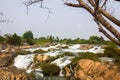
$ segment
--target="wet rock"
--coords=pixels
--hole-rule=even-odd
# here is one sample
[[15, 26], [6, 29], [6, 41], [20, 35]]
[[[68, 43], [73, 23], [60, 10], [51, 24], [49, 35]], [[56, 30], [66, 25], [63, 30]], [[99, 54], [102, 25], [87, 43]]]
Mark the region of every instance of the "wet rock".
[[83, 60], [80, 60], [76, 68], [75, 69], [75, 74], [76, 78], [80, 79], [81, 80], [120, 80], [120, 73], [117, 67], [113, 65], [111, 65], [104, 63], [90, 60], [86, 59], [81, 59]]

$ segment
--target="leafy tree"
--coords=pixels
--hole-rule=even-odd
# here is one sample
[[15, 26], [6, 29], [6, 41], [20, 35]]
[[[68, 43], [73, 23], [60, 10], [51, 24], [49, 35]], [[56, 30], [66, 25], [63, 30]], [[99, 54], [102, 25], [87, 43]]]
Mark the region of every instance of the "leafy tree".
[[50, 35], [51, 36], [47, 36], [47, 38], [52, 44], [53, 40], [54, 42], [55, 40], [54, 36]]
[[24, 38], [27, 39], [33, 39], [33, 35], [32, 31], [26, 31], [23, 35]]
[[34, 44], [33, 35], [32, 31], [26, 31], [23, 35], [23, 36], [25, 40], [28, 44], [33, 45]]
[[89, 39], [89, 40], [98, 41], [104, 41], [103, 37], [93, 36], [92, 35]]

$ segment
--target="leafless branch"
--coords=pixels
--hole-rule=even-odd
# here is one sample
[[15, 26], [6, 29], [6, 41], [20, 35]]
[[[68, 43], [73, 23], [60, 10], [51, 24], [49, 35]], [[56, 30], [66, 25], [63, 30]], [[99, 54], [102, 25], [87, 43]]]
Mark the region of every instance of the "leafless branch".
[[45, 0], [26, 0], [23, 2], [24, 4], [27, 8], [27, 13], [28, 15], [29, 6], [30, 6], [36, 3], [40, 3], [40, 8], [48, 10], [48, 13], [52, 13], [50, 9], [51, 8], [45, 7], [43, 7], [43, 1]]
[[106, 8], [106, 4], [108, 0], [104, 0], [104, 2], [101, 7], [102, 9], [104, 7], [106, 11], [107, 6]]
[[5, 16], [5, 14], [3, 12], [0, 12], [0, 23], [7, 23], [11, 21]]
[[107, 31], [104, 30], [102, 26], [99, 22], [99, 20], [98, 22], [95, 18], [94, 20], [98, 26], [99, 28], [98, 27], [99, 31], [99, 32], [103, 33], [105, 36], [115, 43], [120, 45], [120, 41], [117, 39], [113, 37], [109, 34], [108, 35]]
[[66, 2], [65, 5], [78, 8], [82, 7], [83, 6], [79, 4], [75, 4]]

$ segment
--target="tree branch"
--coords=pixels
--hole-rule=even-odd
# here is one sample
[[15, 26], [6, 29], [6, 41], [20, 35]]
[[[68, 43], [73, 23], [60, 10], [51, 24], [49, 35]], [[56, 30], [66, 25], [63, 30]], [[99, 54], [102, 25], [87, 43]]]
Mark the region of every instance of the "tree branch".
[[[103, 15], [111, 21], [120, 27], [120, 21], [108, 13], [108, 12], [103, 9], [101, 7], [98, 8], [98, 10]], [[92, 6], [95, 7], [95, 4], [93, 0], [88, 0], [90, 4], [91, 4]], [[106, 2], [104, 2], [104, 5]], [[105, 0], [106, 1], [106, 0]]]
[[89, 6], [85, 3], [84, 4], [83, 0], [78, 0], [79, 3], [82, 7], [83, 8], [86, 10], [97, 20], [111, 33], [119, 40], [120, 40], [120, 35], [119, 31], [118, 31], [105, 19], [102, 15], [98, 14], [95, 15], [94, 12], [94, 10]]
[[98, 30], [99, 28], [99, 32], [103, 33], [104, 35], [116, 44], [120, 46], [120, 41], [113, 37], [105, 31], [100, 23], [95, 19], [94, 20], [99, 27]]
[[43, 1], [45, 0], [28, 0], [24, 2], [24, 4], [27, 8], [27, 15], [28, 13], [28, 7], [31, 6], [31, 5], [36, 3], [40, 3], [40, 8], [48, 10], [49, 13], [52, 13], [50, 9], [47, 7], [43, 7]]
[[82, 5], [78, 4], [76, 4], [65, 2], [65, 5], [72, 7], [78, 7], [76, 8], [84, 7]]

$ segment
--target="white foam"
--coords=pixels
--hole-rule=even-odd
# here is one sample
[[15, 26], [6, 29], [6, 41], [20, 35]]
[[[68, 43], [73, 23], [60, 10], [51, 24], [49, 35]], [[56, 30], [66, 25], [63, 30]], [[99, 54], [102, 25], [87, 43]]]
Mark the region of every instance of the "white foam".
[[34, 54], [30, 54], [28, 55], [19, 55], [15, 58], [14, 62], [14, 66], [15, 66], [20, 69], [27, 69], [29, 65], [30, 66], [32, 64], [33, 60]]

